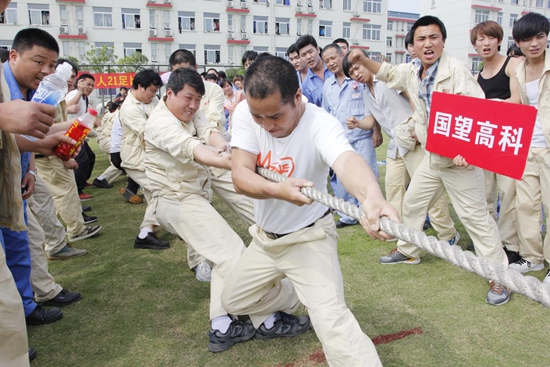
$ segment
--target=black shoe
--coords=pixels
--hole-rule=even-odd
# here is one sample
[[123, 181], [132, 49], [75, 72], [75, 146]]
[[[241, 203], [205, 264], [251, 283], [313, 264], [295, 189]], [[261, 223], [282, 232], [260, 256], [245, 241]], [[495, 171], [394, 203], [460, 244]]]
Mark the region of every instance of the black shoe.
[[84, 220], [84, 224], [89, 224], [97, 221], [99, 219], [95, 216], [90, 216], [86, 214], [82, 213], [83, 219]]
[[431, 228], [432, 226], [430, 221], [428, 220], [426, 220], [423, 225], [423, 230], [427, 230]]
[[93, 184], [95, 187], [107, 189], [113, 188], [113, 185], [109, 183], [108, 182], [106, 179], [101, 179], [95, 178], [93, 182]]
[[61, 319], [63, 315], [62, 311], [57, 308], [47, 309], [43, 308], [42, 304], [38, 304], [34, 311], [30, 315], [26, 317], [26, 325], [39, 325], [51, 323]]
[[293, 337], [303, 333], [310, 328], [310, 320], [309, 316], [298, 316], [290, 315], [279, 310], [275, 315], [276, 320], [273, 327], [270, 329], [265, 328], [263, 323], [256, 331], [256, 338], [261, 339], [269, 339], [281, 337]]
[[467, 246], [467, 250], [470, 251], [475, 252], [475, 247], [473, 243], [471, 243]]
[[44, 305], [55, 306], [67, 306], [77, 302], [81, 300], [81, 294], [77, 292], [71, 292], [63, 288], [60, 293], [53, 298], [47, 301], [39, 302]]
[[28, 348], [29, 361], [33, 361], [37, 356], [37, 352], [33, 348], [29, 347]]
[[336, 228], [339, 229], [344, 228], [348, 226], [352, 226], [356, 224], [353, 224], [345, 223], [339, 220], [336, 224]]
[[162, 250], [170, 248], [169, 242], [158, 239], [155, 234], [151, 232], [152, 233], [148, 233], [145, 239], [141, 239], [137, 236], [134, 245], [134, 249], [143, 249]]
[[504, 246], [504, 250], [507, 256], [509, 264], [511, 264], [519, 261], [523, 259], [522, 258], [519, 253], [520, 252], [517, 252], [509, 250], [505, 247]]
[[87, 212], [92, 210], [91, 206], [83, 205], [82, 208], [82, 212]]
[[235, 344], [249, 340], [253, 338], [256, 332], [253, 325], [250, 321], [244, 322], [237, 320], [232, 321], [228, 330], [224, 335], [218, 330], [210, 329], [209, 333], [208, 333], [210, 341], [208, 347], [209, 351], [215, 353], [225, 351]]

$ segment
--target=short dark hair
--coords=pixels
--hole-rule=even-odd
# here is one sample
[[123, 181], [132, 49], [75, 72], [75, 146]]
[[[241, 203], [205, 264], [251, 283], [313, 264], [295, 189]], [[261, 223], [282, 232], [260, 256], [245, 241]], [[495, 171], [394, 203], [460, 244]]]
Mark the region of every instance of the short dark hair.
[[9, 52], [8, 50], [4, 48], [0, 48], [0, 62], [3, 63], [9, 58]]
[[524, 55], [519, 47], [514, 43], [508, 48], [506, 54], [507, 56], [518, 57], [524, 56]]
[[41, 29], [35, 28], [28, 28], [22, 30], [17, 33], [13, 41], [12, 48], [19, 53], [23, 53], [23, 52], [33, 48], [34, 46], [38, 46], [56, 52], [56, 54], [59, 54], [59, 46], [57, 42], [54, 37], [47, 32]]
[[232, 87], [233, 87], [233, 83], [228, 79], [223, 79], [223, 81], [220, 86], [223, 88], [226, 85], [224, 84], [228, 84]]
[[195, 89], [201, 96], [205, 94], [205, 90], [204, 83], [200, 75], [194, 70], [187, 68], [178, 68], [171, 73], [168, 81], [166, 85], [166, 88], [171, 90], [176, 95], [187, 85]]
[[414, 23], [410, 31], [412, 32], [413, 40], [413, 45], [414, 43], [414, 37], [416, 29], [419, 27], [427, 26], [432, 25], [437, 25], [440, 29], [442, 36], [444, 42], [447, 38], [447, 34], [445, 26], [442, 21], [438, 18], [434, 16], [427, 15], [420, 18]]
[[349, 44], [347, 40], [343, 38], [338, 38], [336, 39], [332, 42], [334, 44], [343, 43], [347, 45], [349, 49]]
[[56, 67], [64, 63], [68, 63], [72, 68], [76, 75], [79, 71], [77, 65], [72, 61], [68, 59], [63, 58], [59, 58], [56, 63]]
[[258, 55], [259, 54], [255, 51], [251, 50], [248, 50], [244, 52], [242, 56], [242, 65], [244, 65], [247, 60], [255, 61]]
[[128, 91], [128, 88], [124, 86], [123, 86], [122, 87], [121, 86], [119, 90], [121, 91], [124, 90]]
[[[349, 62], [349, 53], [345, 55], [342, 62], [342, 67], [343, 71], [346, 76], [346, 77], [351, 78], [351, 76], [349, 72], [349, 70], [353, 65], [353, 64]], [[369, 57], [366, 51], [365, 50], [361, 50], [368, 59]]]
[[524, 41], [536, 36], [536, 35], [543, 32], [548, 36], [550, 29], [550, 21], [544, 16], [538, 13], [532, 12], [523, 16], [518, 20], [515, 23], [513, 27], [512, 34], [513, 37], [516, 42]]
[[175, 65], [184, 64], [188, 64], [192, 67], [195, 67], [196, 63], [196, 59], [194, 55], [191, 51], [184, 49], [178, 49], [172, 53], [169, 59], [169, 64], [172, 70]]
[[339, 45], [335, 43], [331, 43], [333, 44], [329, 44], [322, 50], [321, 54], [323, 54], [326, 50], [331, 49], [331, 48], [336, 50], [339, 55], [341, 55], [343, 51]]
[[87, 73], [83, 73], [79, 75], [76, 81], [77, 84], [80, 80], [87, 79], [92, 79], [95, 83], [95, 79], [92, 74]]
[[121, 106], [120, 103], [113, 101], [108, 107], [109, 112], [112, 113], [116, 111]]
[[218, 76], [217, 78], [216, 74], [211, 73], [207, 73], [205, 76], [205, 80], [213, 80], [217, 82], [218, 80]]
[[218, 72], [218, 78], [221, 79], [227, 79], [227, 73], [226, 75], [225, 71], [221, 70], [219, 71]]
[[144, 69], [137, 73], [134, 78], [132, 85], [132, 88], [137, 90], [140, 86], [145, 89], [152, 85], [153, 85], [159, 88], [163, 86], [162, 80], [159, 74], [155, 70], [151, 69]]
[[292, 53], [298, 53], [298, 49], [297, 51], [296, 46], [295, 44], [291, 44], [288, 48], [286, 52], [286, 55], [289, 56], [291, 52]]
[[233, 83], [236, 80], [240, 80], [242, 82], [244, 79], [242, 75], [238, 74], [236, 74], [233, 78]]
[[414, 45], [414, 38], [413, 40], [414, 33], [411, 28], [411, 30], [408, 31], [404, 39], [404, 44], [405, 48], [408, 48], [408, 45]]
[[298, 39], [295, 44], [297, 52], [300, 53], [300, 50], [305, 47], [309, 45], [316, 47], [314, 48], [318, 48], [318, 44], [313, 36], [308, 34], [309, 35], [304, 35], [299, 38]]
[[274, 56], [265, 56], [255, 62], [247, 69], [244, 80], [244, 87], [247, 97], [259, 99], [264, 99], [272, 95], [278, 91], [281, 96], [282, 103], [291, 103], [294, 107], [294, 98], [299, 87], [298, 80], [295, 69], [289, 62], [282, 58]]

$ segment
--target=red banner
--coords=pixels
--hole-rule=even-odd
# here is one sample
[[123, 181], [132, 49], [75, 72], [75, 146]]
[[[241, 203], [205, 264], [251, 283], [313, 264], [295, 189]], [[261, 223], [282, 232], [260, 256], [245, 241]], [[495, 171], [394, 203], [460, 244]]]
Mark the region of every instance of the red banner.
[[452, 159], [458, 155], [463, 156], [468, 163], [481, 168], [519, 180], [522, 178], [531, 142], [537, 111], [535, 107], [437, 92], [433, 92], [426, 148], [430, 151]]
[[136, 73], [91, 73], [95, 79], [95, 84], [94, 89], [104, 89], [113, 88], [126, 87], [130, 88]]

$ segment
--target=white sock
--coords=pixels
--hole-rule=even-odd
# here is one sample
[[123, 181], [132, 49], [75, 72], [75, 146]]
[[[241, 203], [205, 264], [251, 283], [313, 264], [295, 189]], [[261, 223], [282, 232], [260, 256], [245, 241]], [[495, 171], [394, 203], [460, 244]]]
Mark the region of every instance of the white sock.
[[227, 333], [231, 324], [233, 320], [229, 317], [229, 316], [225, 315], [223, 316], [215, 317], [215, 318], [211, 320], [211, 326], [213, 330], [218, 330], [223, 334]]
[[275, 319], [275, 313], [271, 315], [263, 322], [263, 323], [266, 328], [269, 329], [273, 328], [274, 327]]
[[137, 236], [141, 239], [145, 239], [146, 238], [148, 234], [153, 232], [153, 229], [148, 227], [145, 227], [141, 229], [139, 235]]
[[106, 178], [102, 175], [101, 175], [96, 178], [99, 180], [103, 180]]

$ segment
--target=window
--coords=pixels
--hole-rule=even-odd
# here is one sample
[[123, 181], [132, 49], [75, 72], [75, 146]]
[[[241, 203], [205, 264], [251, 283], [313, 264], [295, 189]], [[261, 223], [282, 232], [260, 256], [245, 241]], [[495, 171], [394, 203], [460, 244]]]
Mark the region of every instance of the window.
[[96, 49], [96, 53], [98, 52], [97, 49], [99, 49], [105, 46], [108, 48], [108, 52], [110, 56], [110, 61], [114, 61], [113, 55], [114, 53], [114, 42], [95, 42], [94, 46]]
[[502, 12], [498, 12], [497, 14], [497, 18], [496, 22], [500, 25], [502, 26], [502, 22], [503, 14]]
[[381, 26], [379, 25], [364, 24], [363, 27], [363, 40], [380, 40], [381, 34]]
[[544, 5], [544, 0], [536, 0], [536, 7], [542, 8]]
[[510, 16], [509, 27], [513, 27], [518, 18], [518, 14], [510, 14]]
[[240, 22], [241, 32], [246, 32], [246, 17], [245, 15], [241, 15]]
[[170, 15], [170, 11], [164, 10], [163, 13], [163, 18], [164, 28], [168, 30], [171, 28]]
[[234, 51], [235, 47], [232, 45], [228, 45], [228, 62], [229, 64], [233, 64], [235, 59], [234, 58]]
[[85, 61], [86, 57], [86, 47], [85, 42], [78, 42], [78, 57], [79, 61]]
[[50, 25], [50, 18], [49, 5], [41, 4], [28, 4], [29, 13], [30, 25]]
[[63, 54], [64, 57], [66, 57], [70, 55], [70, 43], [68, 41], [65, 41], [61, 42]]
[[313, 20], [308, 20], [307, 27], [307, 32], [308, 34], [312, 34], [313, 32]]
[[407, 31], [410, 31], [411, 30], [414, 23], [407, 23]]
[[179, 44], [178, 47], [180, 49], [184, 49], [189, 51], [192, 52], [195, 57], [196, 57], [196, 45], [192, 44]]
[[228, 31], [231, 32], [233, 31], [233, 14], [227, 14], [227, 19]]
[[343, 28], [342, 37], [347, 39], [351, 38], [351, 23], [347, 22], [344, 22], [343, 24]]
[[275, 28], [275, 34], [278, 35], [288, 35], [290, 34], [289, 29], [289, 25], [290, 19], [288, 18], [281, 18], [277, 17], [276, 19]]
[[122, 8], [122, 28], [125, 29], [137, 29], [141, 28], [140, 10], [138, 9], [132, 9]]
[[472, 57], [472, 61], [471, 68], [472, 73], [480, 70], [482, 66], [482, 61], [480, 57]]
[[164, 46], [165, 59], [165, 63], [169, 64], [169, 59], [172, 52], [171, 49], [171, 43], [165, 43]]
[[332, 38], [332, 22], [330, 21], [320, 21], [319, 30], [319, 37], [325, 37]]
[[204, 31], [209, 32], [219, 32], [220, 30], [220, 18], [219, 13], [204, 13]]
[[155, 10], [153, 9], [149, 9], [149, 24], [151, 29], [156, 28], [156, 23], [157, 25], [156, 19]]
[[[5, 11], [0, 14], [0, 23], [3, 24], [13, 24], [13, 25], [17, 24], [17, 3], [11, 3]], [[11, 45], [10, 43], [10, 47], [11, 49]]]
[[124, 51], [124, 57], [130, 56], [137, 52], [142, 53], [142, 44], [140, 43], [125, 43], [127, 42], [123, 43]]
[[151, 62], [158, 62], [158, 44], [156, 43], [152, 43], [150, 44], [151, 50]]
[[343, 0], [343, 9], [344, 11], [348, 11], [352, 10], [351, 5], [351, 0]]
[[385, 60], [386, 62], [391, 63], [392, 61], [392, 54], [390, 53], [386, 53]]
[[388, 47], [392, 47], [393, 43], [392, 40], [393, 42], [393, 38], [391, 37], [387, 37], [386, 46]]
[[319, 0], [319, 8], [322, 9], [332, 9], [332, 0]]
[[180, 33], [183, 31], [194, 31], [195, 29], [195, 13], [193, 12], [187, 12], [179, 11], [178, 14], [178, 28]]
[[366, 0], [364, 1], [363, 2], [363, 11], [369, 13], [381, 13], [382, 5], [382, 0]]
[[93, 7], [94, 19], [94, 26], [97, 27], [112, 27], [112, 8], [104, 7]]
[[508, 48], [515, 44], [515, 42], [513, 37], [508, 37], [508, 39], [507, 48]]
[[516, 5], [520, 4], [519, 3], [519, 0], [511, 0], [511, 4]]
[[476, 9], [475, 12], [475, 23], [477, 24], [488, 20], [489, 18], [489, 11], [487, 10]]
[[277, 47], [276, 50], [275, 55], [278, 57], [282, 58], [286, 60], [288, 60], [286, 53], [286, 49], [285, 48]]
[[204, 56], [204, 60], [205, 64], [220, 63], [220, 46], [214, 45], [205, 45]]
[[66, 5], [61, 5], [59, 6], [60, 14], [60, 25], [63, 26], [67, 26], [68, 24], [68, 16], [67, 12]]
[[290, 6], [290, 0], [276, 0], [276, 5], [281, 5]]
[[84, 26], [84, 19], [83, 10], [83, 6], [76, 6], [77, 21], [77, 25], [80, 27]]
[[253, 19], [253, 33], [256, 34], [267, 34], [268, 32], [268, 17], [266, 16], [254, 16]]
[[408, 54], [406, 54], [405, 59], [405, 63], [408, 63], [412, 61], [412, 59], [410, 55]]
[[393, 30], [393, 23], [392, 21], [388, 21], [387, 26], [387, 30]]

